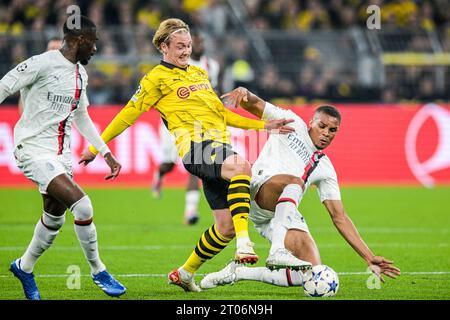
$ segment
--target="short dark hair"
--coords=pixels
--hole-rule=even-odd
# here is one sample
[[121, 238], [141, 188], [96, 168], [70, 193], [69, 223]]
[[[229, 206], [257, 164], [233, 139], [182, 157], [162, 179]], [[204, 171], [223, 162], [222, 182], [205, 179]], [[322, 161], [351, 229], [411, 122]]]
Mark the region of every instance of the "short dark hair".
[[[93, 31], [97, 28], [94, 22], [87, 17], [83, 15], [79, 15], [78, 17], [74, 17], [72, 16], [68, 17], [68, 18], [64, 24], [63, 29], [64, 36], [69, 35], [78, 35]], [[70, 27], [67, 25], [70, 17], [70, 19], [77, 19], [79, 16], [80, 25], [76, 27]]]
[[339, 111], [333, 106], [329, 105], [321, 105], [316, 109], [315, 114], [322, 113], [322, 112], [330, 116], [334, 117], [338, 119], [339, 123], [341, 123], [341, 115]]

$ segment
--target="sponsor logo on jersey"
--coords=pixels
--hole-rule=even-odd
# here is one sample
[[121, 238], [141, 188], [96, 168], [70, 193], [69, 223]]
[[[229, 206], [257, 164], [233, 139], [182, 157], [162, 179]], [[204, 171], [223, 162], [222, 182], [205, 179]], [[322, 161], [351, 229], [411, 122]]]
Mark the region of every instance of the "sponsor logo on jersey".
[[188, 86], [189, 87], [183, 86], [178, 88], [177, 93], [177, 94], [179, 98], [184, 100], [188, 98], [192, 92], [204, 90], [210, 90], [211, 88], [209, 84], [207, 83], [202, 83], [200, 84], [196, 84]]
[[78, 107], [79, 100], [75, 100], [74, 98], [70, 96], [60, 95], [56, 95], [52, 92], [48, 92], [47, 96], [47, 100], [51, 102], [52, 103], [50, 107], [50, 109], [63, 112], [65, 113], [69, 112], [74, 105], [76, 109], [77, 105]]
[[304, 163], [305, 165], [309, 163], [311, 155], [306, 146], [297, 133], [289, 133], [286, 138], [290, 141], [289, 146], [301, 159]]

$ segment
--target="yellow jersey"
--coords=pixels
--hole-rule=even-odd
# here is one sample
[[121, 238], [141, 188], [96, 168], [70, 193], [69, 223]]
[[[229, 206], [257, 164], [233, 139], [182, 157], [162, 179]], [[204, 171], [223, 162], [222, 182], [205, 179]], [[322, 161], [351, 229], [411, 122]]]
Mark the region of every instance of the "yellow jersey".
[[[191, 142], [198, 142], [209, 140], [226, 143], [230, 143], [230, 135], [226, 125], [246, 129], [263, 129], [266, 122], [245, 118], [226, 109], [210, 84], [206, 71], [199, 67], [191, 65], [185, 68], [181, 68], [166, 62], [162, 61], [143, 77], [136, 92], [127, 104], [108, 126], [102, 134], [103, 141], [108, 142], [134, 123], [143, 112], [147, 111], [151, 108], [155, 108], [160, 114], [169, 131], [174, 135], [179, 155], [182, 157], [190, 150]], [[90, 151], [97, 153], [91, 145]]]

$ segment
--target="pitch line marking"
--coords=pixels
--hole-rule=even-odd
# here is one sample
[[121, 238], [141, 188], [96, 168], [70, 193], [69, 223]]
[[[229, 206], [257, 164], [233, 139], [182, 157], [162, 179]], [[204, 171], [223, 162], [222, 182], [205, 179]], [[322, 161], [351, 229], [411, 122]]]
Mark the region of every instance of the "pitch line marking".
[[[167, 277], [167, 274], [114, 274], [114, 276], [119, 277], [129, 278], [136, 277]], [[450, 271], [431, 271], [429, 272], [402, 272], [402, 275], [450, 275]], [[52, 274], [42, 275], [36, 274], [35, 277], [42, 278], [67, 278], [71, 274]], [[338, 276], [345, 276], [364, 275], [368, 275], [371, 273], [365, 272], [338, 272]], [[0, 278], [8, 278], [13, 277], [12, 275], [0, 275]], [[81, 274], [80, 277], [91, 277], [90, 275], [86, 274]], [[196, 274], [196, 276], [204, 276], [207, 274]]]
[[[192, 248], [192, 245], [131, 245], [110, 245], [108, 246], [100, 246], [99, 250], [109, 250], [113, 251], [132, 250], [155, 251], [159, 250]], [[399, 248], [418, 248], [441, 247], [449, 247], [450, 243], [406, 243], [368, 243], [372, 247]], [[81, 251], [81, 249], [78, 245], [68, 246], [55, 245], [50, 249], [56, 251]], [[331, 248], [348, 247], [347, 243], [343, 242], [341, 243], [325, 243], [318, 246], [320, 248]], [[26, 250], [27, 246], [0, 246], [0, 251], [17, 251]], [[258, 248], [269, 248], [269, 244], [258, 244]]]

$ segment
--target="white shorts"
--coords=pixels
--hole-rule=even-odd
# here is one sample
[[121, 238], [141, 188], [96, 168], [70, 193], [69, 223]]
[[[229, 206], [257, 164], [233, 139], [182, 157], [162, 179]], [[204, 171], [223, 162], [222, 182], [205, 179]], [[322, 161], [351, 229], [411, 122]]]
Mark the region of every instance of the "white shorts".
[[[260, 208], [254, 199], [257, 193], [263, 184], [273, 176], [266, 175], [260, 176], [258, 175], [253, 175], [252, 177], [250, 189], [251, 199], [249, 219], [253, 222], [256, 229], [260, 235], [271, 241], [273, 232], [274, 220], [273, 220], [275, 212]], [[297, 210], [288, 215], [283, 223], [287, 229], [298, 229], [309, 233], [309, 229], [305, 220], [301, 213]]]
[[71, 178], [73, 177], [73, 172], [70, 154], [60, 155], [55, 155], [46, 153], [42, 154], [27, 152], [25, 147], [14, 149], [14, 154], [16, 161], [18, 167], [26, 177], [38, 185], [40, 193], [45, 194], [49, 184], [57, 175], [66, 174]]
[[159, 129], [160, 133], [160, 137], [162, 153], [163, 153], [162, 160], [163, 163], [177, 163], [179, 157], [175, 142], [175, 138], [174, 137], [169, 131], [163, 123], [162, 122]]

